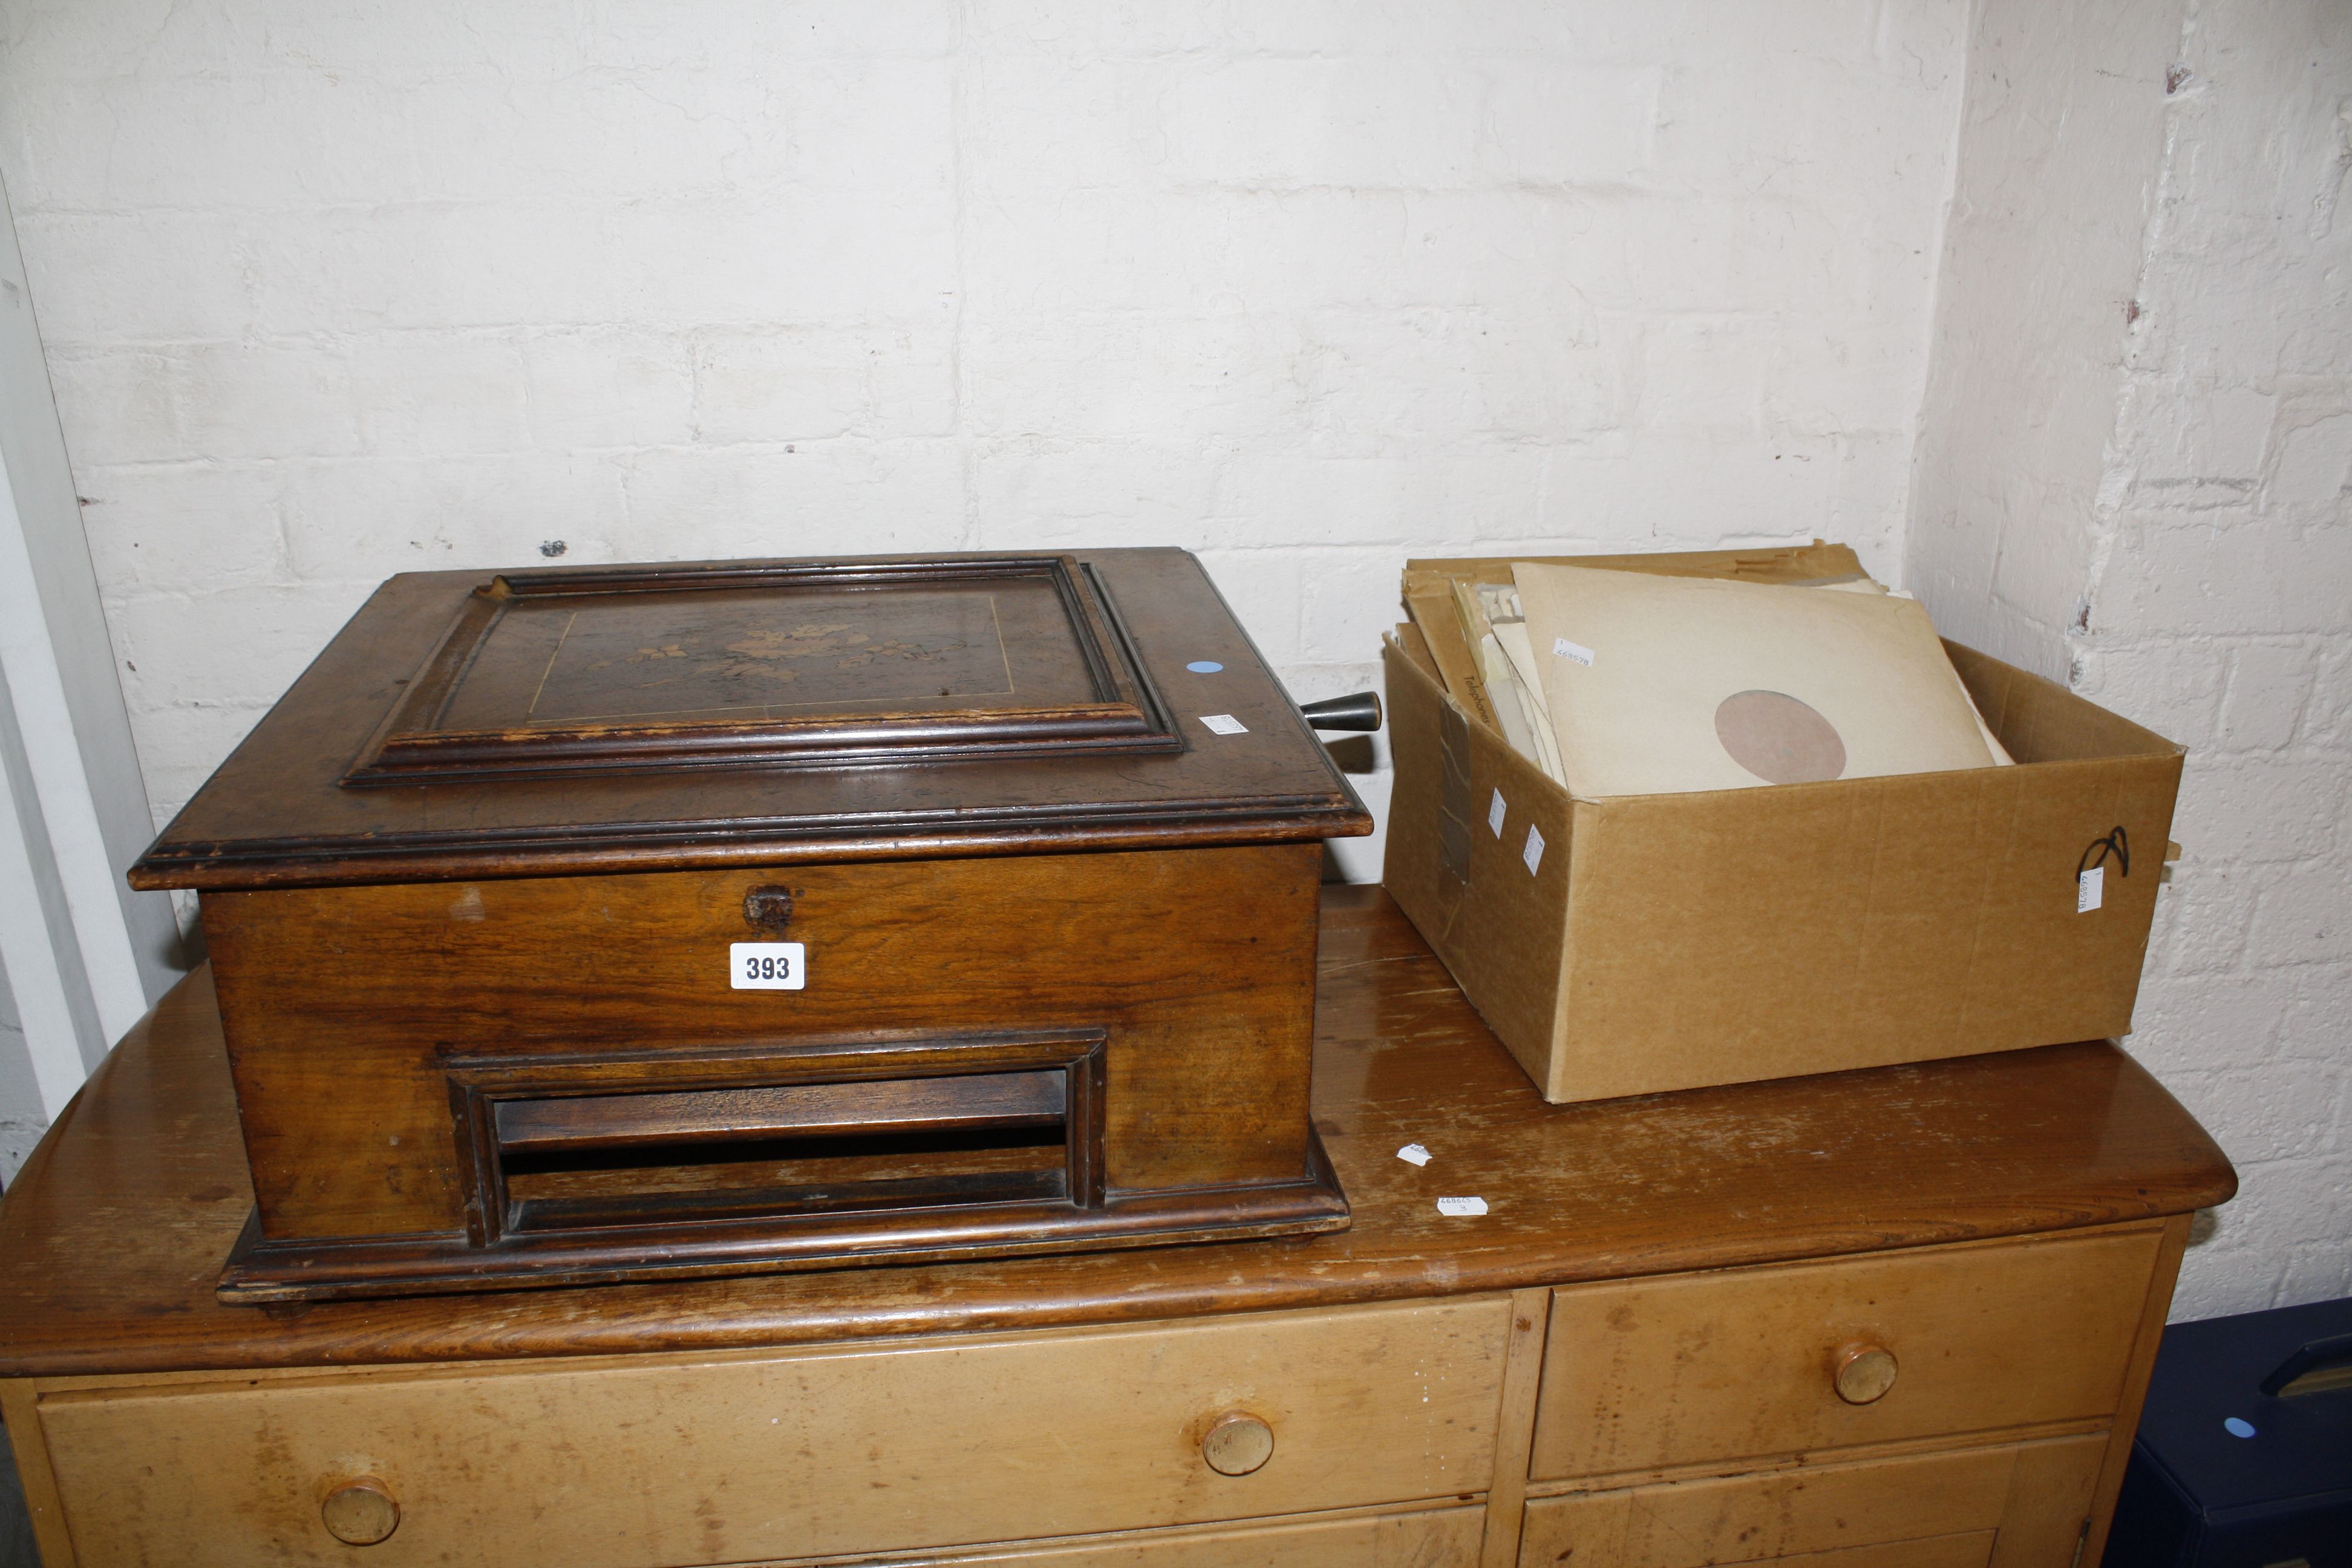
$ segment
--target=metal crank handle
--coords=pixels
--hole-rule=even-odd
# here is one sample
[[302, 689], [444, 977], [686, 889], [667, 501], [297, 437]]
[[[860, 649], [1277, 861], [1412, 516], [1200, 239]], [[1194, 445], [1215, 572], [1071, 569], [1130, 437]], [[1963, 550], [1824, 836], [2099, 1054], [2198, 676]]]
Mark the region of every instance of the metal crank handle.
[[1376, 731], [1382, 726], [1382, 710], [1379, 693], [1369, 690], [1313, 702], [1303, 706], [1300, 710], [1311, 728], [1325, 731]]

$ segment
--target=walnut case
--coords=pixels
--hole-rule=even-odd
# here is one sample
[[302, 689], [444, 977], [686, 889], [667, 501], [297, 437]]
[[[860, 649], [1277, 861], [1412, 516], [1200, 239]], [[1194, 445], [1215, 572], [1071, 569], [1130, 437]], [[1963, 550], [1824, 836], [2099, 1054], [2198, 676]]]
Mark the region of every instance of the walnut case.
[[1307, 1115], [1321, 838], [1369, 832], [1370, 818], [1191, 555], [1177, 550], [1116, 550], [1066, 555], [972, 555], [404, 574], [382, 586], [131, 869], [136, 887], [199, 889], [257, 1204], [220, 1282], [224, 1298], [255, 1301], [527, 1286], [1057, 1250], [1340, 1229], [1348, 1211]]

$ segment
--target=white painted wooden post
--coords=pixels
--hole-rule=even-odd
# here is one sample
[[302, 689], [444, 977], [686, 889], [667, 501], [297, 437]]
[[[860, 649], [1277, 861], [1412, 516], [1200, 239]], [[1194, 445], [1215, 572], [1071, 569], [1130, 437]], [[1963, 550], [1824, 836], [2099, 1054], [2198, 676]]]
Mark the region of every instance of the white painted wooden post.
[[18, 1011], [46, 1117], [53, 1119], [110, 1045], [170, 983], [179, 941], [167, 898], [131, 892], [121, 875], [153, 832], [14, 229], [0, 190], [0, 959]]
[[106, 1045], [34, 792], [12, 706], [0, 689], [0, 965], [5, 965], [37, 1087], [42, 1118], [54, 1121]]

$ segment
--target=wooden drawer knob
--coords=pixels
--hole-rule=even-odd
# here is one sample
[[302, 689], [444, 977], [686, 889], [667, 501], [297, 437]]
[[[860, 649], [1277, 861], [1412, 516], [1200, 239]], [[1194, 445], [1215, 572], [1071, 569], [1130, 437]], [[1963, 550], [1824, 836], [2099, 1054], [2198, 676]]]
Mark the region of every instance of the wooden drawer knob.
[[1891, 1389], [1896, 1380], [1898, 1366], [1895, 1357], [1883, 1347], [1874, 1346], [1850, 1347], [1843, 1353], [1835, 1372], [1834, 1385], [1839, 1396], [1851, 1405], [1868, 1405], [1880, 1399]]
[[399, 1505], [384, 1483], [373, 1477], [362, 1477], [340, 1485], [327, 1496], [321, 1506], [322, 1521], [330, 1534], [343, 1543], [362, 1546], [378, 1543], [393, 1534], [400, 1520]]
[[1212, 1425], [1202, 1442], [1202, 1458], [1212, 1469], [1227, 1476], [1245, 1476], [1262, 1468], [1271, 1457], [1276, 1444], [1273, 1430], [1264, 1420], [1244, 1414], [1235, 1413], [1223, 1415]]

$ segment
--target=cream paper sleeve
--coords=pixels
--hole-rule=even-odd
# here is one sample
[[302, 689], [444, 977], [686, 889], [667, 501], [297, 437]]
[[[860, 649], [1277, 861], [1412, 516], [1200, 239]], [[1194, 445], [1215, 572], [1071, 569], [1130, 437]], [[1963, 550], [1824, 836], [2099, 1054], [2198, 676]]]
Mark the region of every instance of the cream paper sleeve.
[[1793, 594], [1780, 586], [1520, 563], [1513, 571], [1570, 791], [1581, 797], [1688, 792], [1994, 765], [1974, 713], [1923, 607], [1910, 599], [1859, 594]]
[[[1965, 683], [1960, 681], [1958, 672], [1953, 670], [1953, 679], [1959, 684], [1975, 717], [1979, 738], [1985, 742], [1996, 765], [2003, 766], [2014, 765], [2012, 758], [1984, 720], [1972, 697], [1968, 694]], [[1851, 580], [1815, 585], [1815, 591], [1863, 593], [1885, 595], [1894, 592], [1866, 576]], [[1911, 597], [1906, 592], [1896, 596]]]

